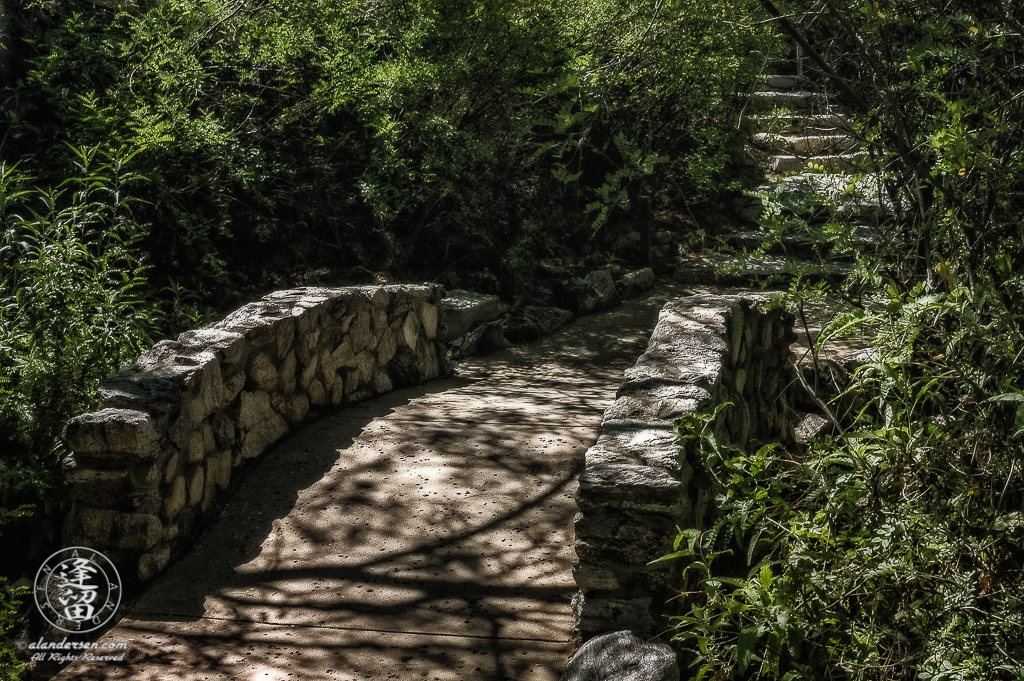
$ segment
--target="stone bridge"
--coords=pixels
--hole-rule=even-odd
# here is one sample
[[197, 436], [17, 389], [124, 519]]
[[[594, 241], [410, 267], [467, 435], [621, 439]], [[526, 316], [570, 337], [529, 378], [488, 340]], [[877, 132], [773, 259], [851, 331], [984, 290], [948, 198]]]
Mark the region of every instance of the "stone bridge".
[[66, 528], [66, 544], [87, 544], [109, 555], [142, 594], [103, 640], [129, 644], [124, 663], [75, 662], [59, 678], [179, 678], [184, 667], [196, 678], [309, 679], [557, 679], [581, 638], [622, 629], [656, 636], [674, 575], [646, 564], [670, 550], [676, 526], [700, 526], [711, 492], [694, 471], [693, 455], [674, 444], [673, 423], [681, 414], [727, 401], [734, 405], [716, 428], [733, 443], [793, 437], [787, 382], [792, 319], [757, 296], [682, 296], [681, 288], [671, 285], [614, 310], [581, 319], [539, 342], [464, 361], [454, 376], [445, 359], [443, 291], [430, 285], [279, 291], [219, 322], [157, 346], [102, 387], [100, 410], [69, 422], [67, 476], [76, 502]]

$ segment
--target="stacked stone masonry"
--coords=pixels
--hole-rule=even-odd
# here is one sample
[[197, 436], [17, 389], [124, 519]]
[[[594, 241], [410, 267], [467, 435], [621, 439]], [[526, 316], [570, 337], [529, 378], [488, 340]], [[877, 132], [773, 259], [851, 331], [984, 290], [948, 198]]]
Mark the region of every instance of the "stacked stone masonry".
[[679, 569], [678, 563], [648, 563], [671, 552], [677, 528], [703, 528], [713, 512], [711, 484], [703, 474], [696, 449], [689, 452], [676, 443], [675, 424], [686, 413], [707, 412], [728, 401], [733, 406], [722, 409], [713, 427], [719, 443], [746, 446], [756, 442], [793, 441], [795, 417], [787, 396], [793, 358], [789, 345], [795, 338], [792, 315], [768, 304], [766, 297], [750, 294], [742, 296], [697, 295], [673, 301], [664, 306], [646, 351], [629, 371], [614, 403], [606, 410], [598, 442], [588, 451], [576, 498], [579, 511], [575, 520], [575, 579], [579, 590], [573, 603], [577, 629], [584, 638], [619, 630], [632, 630], [649, 636], [664, 631], [666, 623], [657, 614], [672, 595]]
[[440, 339], [442, 320], [442, 287], [401, 285], [330, 289], [308, 288], [277, 292], [239, 309], [221, 321], [160, 343], [100, 387], [99, 410], [73, 418], [66, 426], [65, 439], [71, 452], [64, 462], [64, 473], [74, 503], [64, 528], [65, 545], [87, 545], [106, 553], [129, 577], [148, 582], [197, 534], [216, 494], [229, 486], [234, 468], [261, 455], [272, 444], [321, 412], [450, 373]]

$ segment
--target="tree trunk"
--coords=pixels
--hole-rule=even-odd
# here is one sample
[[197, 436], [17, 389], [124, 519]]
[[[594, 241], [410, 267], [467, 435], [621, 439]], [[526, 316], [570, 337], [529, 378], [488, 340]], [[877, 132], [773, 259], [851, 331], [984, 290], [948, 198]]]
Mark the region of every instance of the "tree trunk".
[[10, 15], [7, 0], [0, 0], [0, 90], [15, 87], [15, 82], [13, 50], [11, 35]]

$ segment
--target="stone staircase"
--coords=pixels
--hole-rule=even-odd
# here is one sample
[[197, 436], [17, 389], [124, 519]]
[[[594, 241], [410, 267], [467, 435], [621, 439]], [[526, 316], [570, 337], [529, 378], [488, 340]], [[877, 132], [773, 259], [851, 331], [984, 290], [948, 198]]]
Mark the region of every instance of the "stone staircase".
[[754, 134], [752, 141], [756, 149], [767, 156], [767, 174], [774, 175], [804, 171], [809, 162], [832, 173], [850, 170], [867, 161], [867, 154], [859, 149], [856, 141], [850, 132], [847, 110], [820, 93], [811, 90], [811, 80], [801, 76], [768, 75], [764, 80], [765, 89], [752, 94], [756, 109], [768, 112], [754, 116], [754, 121], [760, 131]]
[[766, 182], [755, 188], [754, 194], [775, 194], [783, 205], [812, 224], [819, 224], [834, 215], [862, 227], [861, 236], [867, 236], [865, 229], [876, 227], [892, 215], [892, 207], [882, 195], [879, 179], [880, 168], [861, 147], [852, 128], [850, 110], [821, 93], [812, 90], [813, 82], [802, 76], [766, 75], [763, 82], [764, 89], [753, 94], [754, 106], [761, 112], [751, 117], [757, 131], [751, 136], [750, 154], [764, 171]]
[[[750, 223], [750, 228], [734, 227], [716, 235], [722, 247], [718, 252], [707, 252], [684, 257], [676, 272], [676, 279], [685, 283], [713, 283], [723, 285], [783, 284], [798, 274], [809, 279], [843, 279], [847, 261], [877, 242], [880, 227], [892, 213], [892, 207], [881, 195], [878, 171], [867, 152], [861, 149], [851, 127], [849, 110], [815, 87], [810, 79], [801, 75], [770, 74], [763, 77], [761, 89], [751, 95], [754, 113], [750, 118], [754, 128], [748, 152], [765, 176], [737, 208], [742, 218]], [[794, 224], [781, 233], [770, 233], [760, 222], [768, 201], [780, 206], [778, 219]], [[835, 241], [825, 236], [823, 227], [837, 218], [848, 226], [837, 250]], [[743, 254], [757, 252], [753, 258]]]

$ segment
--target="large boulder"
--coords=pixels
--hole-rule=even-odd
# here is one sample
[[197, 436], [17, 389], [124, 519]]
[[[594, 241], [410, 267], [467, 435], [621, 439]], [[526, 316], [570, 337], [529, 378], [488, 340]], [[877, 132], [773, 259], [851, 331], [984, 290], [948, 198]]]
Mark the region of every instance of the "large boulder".
[[506, 324], [505, 335], [513, 343], [530, 342], [549, 334], [575, 319], [573, 313], [567, 310], [555, 307], [525, 306], [512, 314]]
[[501, 304], [498, 296], [463, 290], [452, 290], [441, 300], [441, 305], [444, 310], [444, 319], [447, 330], [441, 340], [451, 341], [461, 337], [468, 333], [476, 324], [494, 321], [502, 314]]
[[595, 270], [583, 278], [574, 278], [564, 282], [557, 288], [555, 299], [559, 305], [579, 315], [583, 315], [611, 307], [619, 302], [619, 295], [611, 272], [604, 270]]
[[630, 631], [619, 631], [596, 637], [584, 644], [568, 662], [562, 676], [562, 681], [602, 681], [606, 679], [618, 681], [679, 681], [680, 672], [674, 651], [667, 645], [659, 642], [643, 641]]

